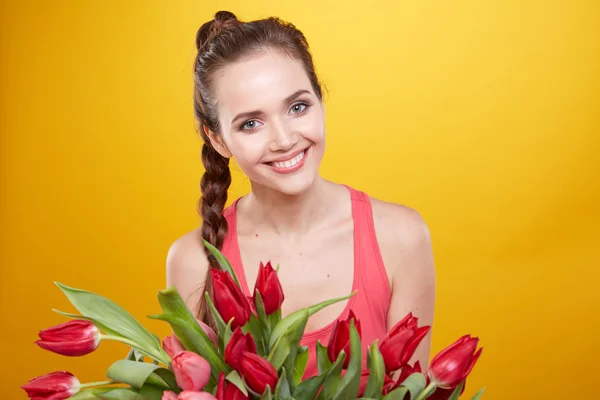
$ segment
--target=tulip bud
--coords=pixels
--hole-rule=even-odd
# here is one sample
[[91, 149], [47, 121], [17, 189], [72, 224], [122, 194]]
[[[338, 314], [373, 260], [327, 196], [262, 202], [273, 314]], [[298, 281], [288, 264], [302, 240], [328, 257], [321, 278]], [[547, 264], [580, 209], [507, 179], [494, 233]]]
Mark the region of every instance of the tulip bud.
[[346, 357], [344, 361], [343, 368], [347, 368], [350, 358], [350, 322], [353, 318], [355, 321], [355, 327], [360, 337], [361, 331], [360, 323], [356, 318], [352, 310], [350, 310], [348, 317], [344, 320], [336, 320], [328, 343], [327, 350], [330, 362], [335, 362], [341, 351], [344, 350]]
[[58, 354], [66, 356], [82, 356], [93, 352], [99, 345], [101, 338], [101, 334], [97, 327], [91, 322], [84, 320], [73, 320], [57, 325], [39, 332], [40, 340], [34, 342], [40, 347]]
[[398, 384], [402, 384], [409, 376], [416, 372], [422, 373], [422, 370], [419, 361], [415, 361], [414, 366], [409, 366], [411, 365], [407, 364], [402, 367], [400, 375], [397, 380]]
[[284, 300], [284, 294], [276, 272], [272, 267], [270, 261], [264, 266], [261, 261], [259, 268], [259, 271], [253, 295], [253, 300], [255, 303], [256, 290], [260, 293], [263, 304], [264, 304], [265, 314], [269, 315], [278, 310], [281, 306]]
[[225, 376], [222, 371], [219, 376], [218, 381], [216, 395], [217, 400], [247, 400], [250, 398], [242, 392], [235, 384], [229, 383], [225, 384]]
[[165, 390], [162, 395], [161, 400], [177, 400], [178, 397], [177, 394], [171, 391]]
[[211, 393], [207, 392], [189, 391], [183, 391], [178, 395], [177, 400], [216, 400], [216, 396], [215, 398]]
[[[360, 378], [360, 382], [358, 394], [358, 398], [362, 397], [367, 386], [370, 374], [370, 370], [366, 369], [362, 371]], [[384, 395], [391, 391], [390, 389], [394, 387], [396, 383], [392, 378], [387, 375], [384, 375], [384, 380], [382, 390], [382, 394]]]
[[178, 386], [185, 391], [200, 391], [209, 381], [211, 373], [211, 368], [209, 363], [202, 357], [194, 352], [186, 351], [182, 351], [175, 356], [172, 360], [172, 367]]
[[45, 375], [34, 378], [20, 388], [24, 389], [27, 393], [29, 399], [42, 400], [63, 400], [69, 398], [80, 391], [80, 382], [74, 375], [66, 371], [58, 371]]
[[430, 330], [430, 326], [417, 327], [418, 319], [409, 313], [389, 331], [380, 345], [380, 351], [384, 360], [385, 367], [387, 372], [395, 371], [406, 365], [414, 353], [418, 345]]
[[444, 389], [453, 389], [461, 383], [468, 376], [477, 360], [481, 354], [482, 348], [475, 352], [479, 339], [469, 335], [465, 335], [436, 355], [431, 361], [427, 374], [431, 381], [435, 383], [437, 387]]
[[201, 320], [196, 318], [196, 320], [200, 326], [201, 328], [208, 337], [215, 345], [216, 346], [218, 346], [218, 337], [214, 330], [207, 324], [202, 321]]
[[270, 386], [272, 392], [274, 390], [278, 381], [278, 375], [276, 370], [270, 362], [256, 354], [247, 352], [242, 355], [240, 366], [241, 366], [240, 374], [250, 389], [257, 393], [262, 394], [265, 392], [267, 386]]
[[166, 336], [163, 340], [163, 348], [168, 355], [171, 359], [181, 352], [186, 350], [185, 348], [176, 335], [171, 336]]
[[231, 325], [232, 329], [242, 326], [249, 320], [251, 314], [250, 305], [246, 297], [241, 290], [236, 284], [228, 272], [218, 270], [214, 268], [210, 268], [213, 288], [213, 300], [215, 307], [226, 324], [233, 318], [233, 321]]
[[243, 353], [248, 352], [257, 353], [256, 345], [252, 336], [250, 333], [244, 334], [239, 326], [234, 331], [225, 349], [224, 354], [225, 362], [233, 368], [238, 371], [241, 369], [240, 364]]

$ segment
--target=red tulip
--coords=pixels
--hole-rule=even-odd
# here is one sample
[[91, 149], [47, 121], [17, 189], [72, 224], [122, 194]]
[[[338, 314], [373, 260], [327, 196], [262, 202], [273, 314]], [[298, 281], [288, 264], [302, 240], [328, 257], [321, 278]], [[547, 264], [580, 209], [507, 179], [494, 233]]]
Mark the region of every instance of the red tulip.
[[272, 267], [270, 261], [264, 266], [261, 261], [259, 268], [259, 271], [253, 294], [253, 300], [255, 303], [256, 290], [260, 293], [264, 306], [265, 312], [268, 315], [278, 310], [281, 306], [284, 300], [284, 294], [276, 272]]
[[360, 323], [356, 318], [352, 310], [350, 310], [348, 317], [344, 320], [336, 320], [336, 321], [329, 339], [327, 350], [328, 355], [331, 362], [335, 362], [335, 361], [340, 353], [343, 349], [346, 355], [344, 362], [343, 369], [347, 368], [350, 358], [350, 323], [351, 319], [354, 319], [356, 328], [360, 336], [361, 333]]
[[177, 400], [216, 400], [216, 396], [215, 398], [211, 393], [207, 392], [187, 391], [183, 391], [177, 396]]
[[186, 351], [182, 351], [172, 359], [172, 367], [177, 383], [182, 390], [187, 391], [200, 391], [209, 381], [211, 373], [211, 368], [209, 363], [202, 357], [194, 352]]
[[[362, 371], [360, 378], [360, 383], [358, 395], [358, 398], [362, 397], [367, 386], [370, 374], [370, 370], [366, 369]], [[387, 375], [385, 375], [381, 394], [385, 395], [395, 386], [396, 382], [392, 378]]]
[[274, 390], [278, 381], [278, 375], [274, 366], [265, 359], [256, 354], [247, 352], [242, 355], [240, 375], [241, 375], [248, 386], [256, 393], [263, 394], [267, 386], [270, 386], [271, 390]]
[[39, 332], [40, 340], [34, 342], [39, 346], [47, 350], [66, 356], [82, 356], [93, 352], [99, 345], [101, 338], [101, 334], [97, 327], [91, 322], [84, 320], [73, 320], [57, 325]]
[[413, 317], [412, 313], [409, 313], [389, 331], [380, 345], [380, 351], [384, 360], [385, 365], [388, 372], [396, 371], [406, 365], [414, 353], [418, 345], [430, 330], [430, 326], [417, 327], [418, 318]]
[[234, 331], [225, 349], [224, 354], [225, 362], [233, 368], [238, 371], [240, 370], [240, 363], [243, 353], [246, 352], [257, 353], [256, 345], [252, 336], [250, 333], [244, 334], [239, 326]]
[[163, 340], [163, 348], [168, 355], [171, 359], [181, 352], [186, 350], [185, 348], [176, 335], [171, 336], [166, 336]]
[[165, 390], [162, 395], [161, 400], [177, 400], [178, 396], [177, 394], [171, 391]]
[[414, 363], [414, 366], [410, 366], [409, 364], [404, 365], [402, 368], [400, 375], [397, 380], [398, 384], [402, 384], [409, 376], [416, 372], [422, 373], [422, 371], [419, 360]]
[[438, 388], [449, 389], [453, 389], [466, 379], [482, 352], [482, 348], [475, 352], [479, 339], [469, 335], [465, 335], [436, 355], [432, 360], [427, 374], [433, 383], [434, 381]]
[[249, 302], [228, 272], [219, 270], [212, 268], [211, 273], [214, 294], [213, 299], [215, 307], [226, 324], [233, 318], [232, 329], [242, 326], [249, 320], [251, 312]]
[[222, 371], [219, 376], [217, 388], [216, 395], [217, 400], [249, 400], [248, 396], [243, 393], [237, 386], [229, 382], [225, 385], [225, 376]]
[[34, 378], [20, 388], [24, 389], [27, 393], [29, 399], [38, 400], [61, 400], [68, 399], [79, 391], [80, 387], [80, 382], [74, 375], [66, 371], [59, 371]]

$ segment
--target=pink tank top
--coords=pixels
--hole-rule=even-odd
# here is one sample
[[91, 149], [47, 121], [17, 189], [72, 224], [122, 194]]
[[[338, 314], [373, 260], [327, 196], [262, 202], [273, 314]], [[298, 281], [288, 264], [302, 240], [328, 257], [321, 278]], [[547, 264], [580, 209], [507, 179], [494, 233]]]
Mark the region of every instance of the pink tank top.
[[[338, 319], [343, 319], [347, 317], [351, 309], [360, 321], [363, 347], [363, 369], [366, 364], [366, 350], [377, 338], [380, 344], [387, 331], [386, 319], [389, 306], [391, 291], [376, 237], [375, 233], [370, 200], [366, 194], [349, 187], [352, 203], [352, 212], [354, 223], [354, 275], [352, 291], [358, 291], [348, 302]], [[250, 292], [243, 268], [237, 237], [236, 216], [236, 206], [239, 199], [223, 211], [227, 220], [229, 228], [222, 247], [222, 253], [230, 262], [240, 282], [242, 289], [246, 296], [250, 296]], [[335, 320], [327, 325], [317, 330], [305, 332], [300, 345], [308, 346], [309, 358], [304, 377], [305, 379], [318, 374], [315, 350], [317, 340], [327, 346]]]

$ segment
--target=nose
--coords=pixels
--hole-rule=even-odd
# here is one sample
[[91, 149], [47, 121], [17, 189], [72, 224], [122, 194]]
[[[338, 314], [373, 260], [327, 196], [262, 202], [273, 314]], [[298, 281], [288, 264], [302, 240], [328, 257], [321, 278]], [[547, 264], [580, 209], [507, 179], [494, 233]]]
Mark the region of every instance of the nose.
[[269, 150], [273, 152], [284, 152], [291, 149], [296, 143], [296, 138], [297, 136], [291, 128], [283, 121], [278, 121], [271, 124], [271, 131], [270, 133], [271, 137], [269, 143]]

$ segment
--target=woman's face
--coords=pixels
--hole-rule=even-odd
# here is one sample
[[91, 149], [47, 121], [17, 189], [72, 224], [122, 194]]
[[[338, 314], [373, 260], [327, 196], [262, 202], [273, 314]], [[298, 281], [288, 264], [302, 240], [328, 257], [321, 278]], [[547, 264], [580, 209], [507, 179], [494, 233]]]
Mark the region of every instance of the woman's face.
[[300, 193], [311, 185], [318, 173], [318, 168], [324, 153], [325, 141], [324, 108], [314, 92], [301, 62], [271, 50], [228, 66], [215, 77], [217, 109], [221, 131], [218, 136], [210, 134], [214, 147], [225, 157], [233, 156], [240, 167], [254, 184], [292, 195]]

